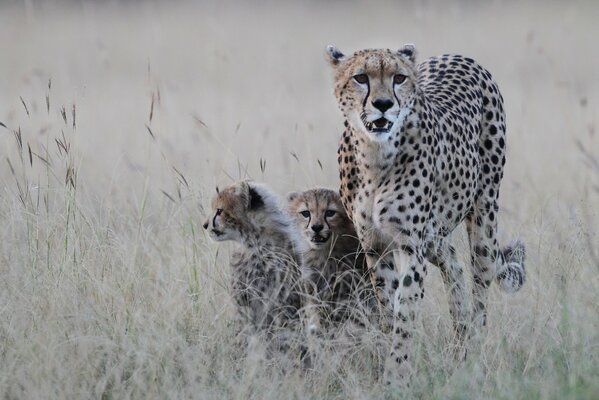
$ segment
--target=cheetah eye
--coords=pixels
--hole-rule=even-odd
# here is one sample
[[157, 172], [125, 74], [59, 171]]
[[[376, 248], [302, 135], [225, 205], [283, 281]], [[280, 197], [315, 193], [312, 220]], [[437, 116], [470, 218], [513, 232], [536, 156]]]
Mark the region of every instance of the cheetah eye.
[[354, 75], [353, 78], [356, 82], [360, 84], [364, 84], [368, 83], [368, 76], [365, 74], [356, 74], [358, 75]]
[[303, 211], [301, 211], [300, 214], [305, 218], [309, 218], [310, 216], [310, 212], [307, 210]]
[[325, 213], [325, 217], [328, 218], [333, 217], [336, 213], [336, 211], [332, 210], [326, 210]]
[[393, 77], [393, 83], [398, 85], [402, 83], [406, 80], [406, 76], [401, 74], [398, 74]]
[[223, 210], [221, 209], [216, 209], [216, 216], [220, 216]]

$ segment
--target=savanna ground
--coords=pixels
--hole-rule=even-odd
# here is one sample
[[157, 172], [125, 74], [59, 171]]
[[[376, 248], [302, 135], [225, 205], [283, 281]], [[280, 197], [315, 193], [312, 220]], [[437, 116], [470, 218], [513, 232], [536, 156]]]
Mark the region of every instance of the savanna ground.
[[[198, 4], [13, 1], [0, 5], [0, 222], [0, 393], [3, 398], [236, 398], [240, 399], [377, 398], [387, 395], [409, 398], [597, 398], [599, 394], [599, 122], [599, 48], [596, 44], [599, 2], [427, 2], [368, 4], [336, 2], [283, 5], [278, 3]], [[363, 47], [397, 47], [406, 42], [416, 42], [421, 58], [452, 51], [474, 57], [491, 70], [503, 91], [508, 115], [508, 163], [501, 194], [500, 233], [503, 242], [519, 236], [528, 243], [527, 283], [519, 293], [507, 296], [494, 286], [490, 297], [488, 333], [482, 340], [482, 348], [457, 364], [448, 349], [452, 336], [446, 297], [438, 271], [433, 269], [426, 282], [427, 292], [416, 334], [418, 374], [408, 389], [388, 394], [377, 381], [380, 347], [367, 340], [360, 345], [328, 350], [318, 373], [310, 375], [247, 359], [238, 346], [231, 323], [233, 310], [228, 293], [228, 246], [211, 243], [200, 227], [213, 189], [243, 177], [265, 181], [281, 193], [317, 185], [337, 185], [336, 145], [343, 123], [332, 94], [331, 74], [323, 56], [325, 44], [333, 43], [348, 52]], [[468, 248], [462, 231], [455, 235], [460, 249]]]

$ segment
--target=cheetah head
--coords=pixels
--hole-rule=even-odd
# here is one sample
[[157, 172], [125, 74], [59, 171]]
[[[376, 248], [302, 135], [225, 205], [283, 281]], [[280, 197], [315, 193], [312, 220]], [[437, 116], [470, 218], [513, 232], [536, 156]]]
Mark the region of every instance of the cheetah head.
[[250, 212], [258, 210], [262, 208], [264, 203], [260, 193], [253, 187], [251, 182], [245, 181], [241, 181], [236, 183], [221, 190], [217, 188], [217, 192], [212, 201], [212, 211], [210, 217], [204, 222], [203, 226], [208, 232], [211, 238], [216, 241], [224, 241], [228, 240], [241, 241], [244, 233], [247, 229], [250, 222], [248, 216]]
[[288, 209], [303, 237], [309, 244], [312, 249], [328, 248], [328, 244], [336, 240], [333, 236], [350, 235], [355, 236], [353, 225], [344, 210], [338, 193], [332, 190], [323, 188], [316, 188], [301, 192], [293, 192], [288, 195]]
[[366, 49], [347, 56], [333, 46], [327, 46], [327, 52], [329, 61], [334, 70], [335, 95], [342, 111], [353, 128], [364, 133], [370, 139], [376, 141], [383, 141], [390, 140], [401, 128], [413, 104], [417, 82], [416, 51], [414, 45], [408, 44], [396, 51], [385, 49]]

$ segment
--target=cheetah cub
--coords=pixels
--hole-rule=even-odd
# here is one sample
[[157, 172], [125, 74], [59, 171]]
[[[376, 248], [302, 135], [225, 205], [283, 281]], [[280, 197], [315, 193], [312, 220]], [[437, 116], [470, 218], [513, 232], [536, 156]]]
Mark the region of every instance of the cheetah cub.
[[212, 201], [212, 213], [203, 226], [214, 241], [236, 241], [239, 245], [231, 257], [233, 296], [244, 332], [250, 334], [265, 333], [271, 337], [273, 333], [280, 333], [300, 322], [298, 311], [301, 307], [300, 280], [296, 234], [292, 219], [271, 190], [264, 185], [248, 181], [241, 181], [217, 192]]
[[338, 193], [330, 189], [316, 188], [307, 191], [290, 193], [288, 197], [289, 210], [306, 245], [301, 255], [301, 272], [307, 298], [306, 303], [307, 333], [312, 336], [321, 330], [322, 321], [335, 324], [349, 319], [358, 324], [364, 324], [364, 315], [368, 319], [374, 301], [374, 291], [370, 290], [365, 261], [353, 224], [345, 212]]

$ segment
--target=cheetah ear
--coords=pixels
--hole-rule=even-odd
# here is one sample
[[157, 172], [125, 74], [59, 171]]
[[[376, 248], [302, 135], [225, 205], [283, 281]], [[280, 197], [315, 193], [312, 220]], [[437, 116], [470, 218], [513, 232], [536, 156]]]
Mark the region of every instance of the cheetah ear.
[[298, 197], [300, 193], [296, 192], [291, 192], [287, 194], [287, 201], [290, 202], [294, 201]]
[[332, 45], [328, 45], [326, 49], [327, 54], [329, 63], [333, 66], [337, 66], [340, 62], [344, 61], [346, 57], [341, 51], [334, 46]]
[[256, 190], [256, 189], [248, 185], [249, 190], [248, 193], [249, 197], [248, 202], [248, 209], [251, 210], [255, 210], [260, 208], [264, 205], [264, 201], [262, 197]]
[[240, 181], [238, 185], [236, 185], [234, 190], [235, 196], [241, 199], [242, 200], [241, 202], [245, 208], [248, 208], [250, 203], [250, 187], [248, 181], [244, 180], [245, 181]]
[[398, 50], [398, 54], [403, 57], [408, 59], [410, 62], [415, 63], [416, 61], [417, 52], [414, 44], [405, 44], [403, 47]]

